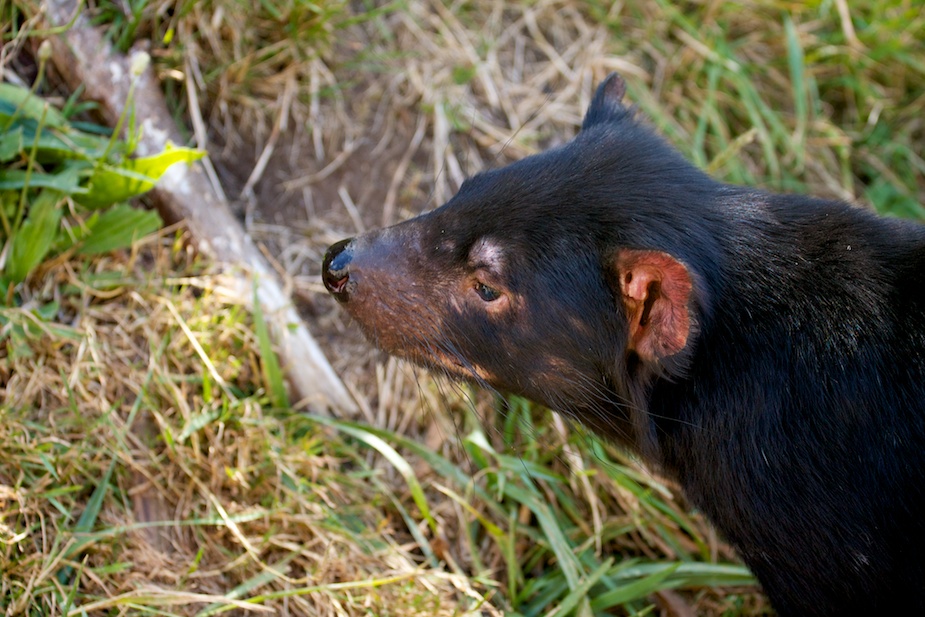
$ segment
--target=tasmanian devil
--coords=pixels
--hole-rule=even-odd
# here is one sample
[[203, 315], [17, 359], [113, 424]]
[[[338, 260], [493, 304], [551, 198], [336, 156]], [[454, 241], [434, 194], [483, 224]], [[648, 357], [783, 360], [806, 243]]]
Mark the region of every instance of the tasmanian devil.
[[755, 573], [779, 613], [788, 615], [925, 614], [925, 227], [837, 202], [720, 184], [687, 162], [623, 105], [624, 81], [613, 74], [597, 89], [577, 137], [565, 145], [469, 179], [448, 203], [420, 217], [332, 245], [323, 261], [323, 283], [374, 343], [390, 353], [547, 404], [626, 446], [679, 481], [691, 502], [705, 513]]

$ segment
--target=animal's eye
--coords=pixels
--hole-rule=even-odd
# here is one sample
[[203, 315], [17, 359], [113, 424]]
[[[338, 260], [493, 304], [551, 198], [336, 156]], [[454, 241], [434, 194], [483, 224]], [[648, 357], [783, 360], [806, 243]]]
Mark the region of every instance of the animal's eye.
[[491, 302], [498, 299], [501, 295], [501, 292], [480, 282], [476, 282], [475, 286], [475, 290], [482, 300], [486, 302]]

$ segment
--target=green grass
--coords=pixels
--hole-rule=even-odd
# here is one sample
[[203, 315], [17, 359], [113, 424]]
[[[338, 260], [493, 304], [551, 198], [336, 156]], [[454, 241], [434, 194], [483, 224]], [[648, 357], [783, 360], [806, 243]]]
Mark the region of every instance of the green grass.
[[[565, 467], [564, 443], [556, 447], [534, 441], [543, 430], [530, 424], [528, 406], [521, 402], [519, 437], [531, 440], [513, 453], [495, 451], [482, 429], [462, 437], [471, 465], [467, 470], [403, 436], [369, 426], [320, 418], [312, 419], [356, 438], [376, 450], [403, 474], [420, 516], [437, 536], [433, 513], [410, 464], [392, 446], [424, 461], [436, 477], [429, 480], [443, 486], [435, 497], [443, 503], [448, 498], [459, 504], [460, 526], [465, 529], [468, 555], [476, 572], [484, 569], [484, 556], [493, 554], [505, 560], [504, 568], [508, 574], [507, 605], [508, 614], [543, 615], [553, 606], [559, 606], [553, 614], [590, 614], [619, 606], [635, 612], [648, 605], [647, 597], [657, 590], [696, 586], [753, 586], [752, 576], [741, 566], [704, 563], [710, 552], [698, 526], [666, 498], [667, 491], [652, 478], [645, 478], [614, 459], [606, 444], [581, 438], [575, 441], [585, 447], [579, 469]], [[608, 520], [608, 526], [594, 529], [587, 520], [586, 495], [577, 494], [573, 482], [577, 472], [582, 474], [588, 486], [604, 495], [621, 489], [633, 497], [637, 515], [646, 520], [647, 532], [657, 534], [676, 551], [676, 560], [655, 564], [601, 555], [596, 542], [613, 543], [641, 529], [636, 523]], [[426, 537], [420, 537], [423, 553], [433, 560], [435, 553]], [[530, 512], [529, 522], [521, 523], [519, 514]], [[525, 553], [518, 547], [526, 541], [529, 545]], [[494, 544], [494, 551], [486, 550], [485, 543]]]
[[[849, 38], [835, 2], [791, 3], [722, 3], [681, 8], [666, 1], [631, 3], [620, 19], [612, 20], [617, 52], [636, 57], [643, 66], [657, 66], [664, 72], [661, 99], [654, 99], [647, 84], [630, 83], [630, 96], [661, 131], [695, 162], [730, 181], [786, 191], [816, 193], [844, 198], [861, 197], [885, 213], [922, 218], [925, 198], [925, 168], [922, 157], [923, 129], [919, 120], [925, 104], [925, 16], [914, 3], [899, 1], [850, 2], [853, 38]], [[635, 46], [641, 37], [621, 38], [628, 25], [644, 27], [646, 44], [642, 52]]]

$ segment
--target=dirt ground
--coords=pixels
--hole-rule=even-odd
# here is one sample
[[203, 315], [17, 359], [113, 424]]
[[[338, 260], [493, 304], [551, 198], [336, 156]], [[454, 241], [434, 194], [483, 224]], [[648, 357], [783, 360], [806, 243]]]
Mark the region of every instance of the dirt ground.
[[[301, 309], [336, 370], [355, 388], [362, 388], [379, 356], [350, 324], [320, 284], [320, 264], [325, 248], [336, 241], [374, 227], [391, 224], [440, 205], [456, 191], [464, 178], [488, 166], [499, 166], [537, 150], [565, 141], [575, 133], [593, 86], [614, 67], [641, 72], [623, 59], [608, 57], [603, 49], [609, 35], [603, 25], [588, 26], [583, 15], [548, 2], [520, 15], [490, 16], [489, 32], [481, 33], [435, 5], [417, 3], [412, 7], [429, 15], [396, 13], [342, 30], [329, 57], [314, 59], [309, 79], [323, 73], [331, 90], [300, 109], [298, 103], [283, 109], [283, 94], [275, 110], [277, 124], [284, 113], [289, 127], [273, 142], [273, 129], [249, 131], [228, 130], [235, 118], [215, 113], [210, 119], [208, 149], [227, 193], [253, 237], [264, 244], [290, 278]], [[476, 36], [494, 37], [501, 57], [491, 69], [459, 77], [467, 66], [467, 53], [480, 44]], [[446, 49], [398, 53], [421, 43], [416, 23], [431, 22], [447, 39]], [[247, 184], [269, 142], [272, 150], [258, 181]], [[356, 67], [359, 56], [382, 64], [378, 72]]]

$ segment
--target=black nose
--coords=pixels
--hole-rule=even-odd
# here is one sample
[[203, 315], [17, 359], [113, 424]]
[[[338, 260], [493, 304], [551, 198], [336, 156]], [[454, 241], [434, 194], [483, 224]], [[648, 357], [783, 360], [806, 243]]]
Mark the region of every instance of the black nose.
[[340, 302], [344, 302], [348, 299], [350, 278], [348, 268], [352, 258], [352, 251], [346, 250], [353, 238], [349, 238], [340, 241], [330, 246], [324, 255], [322, 267], [322, 277], [324, 285], [333, 296]]

